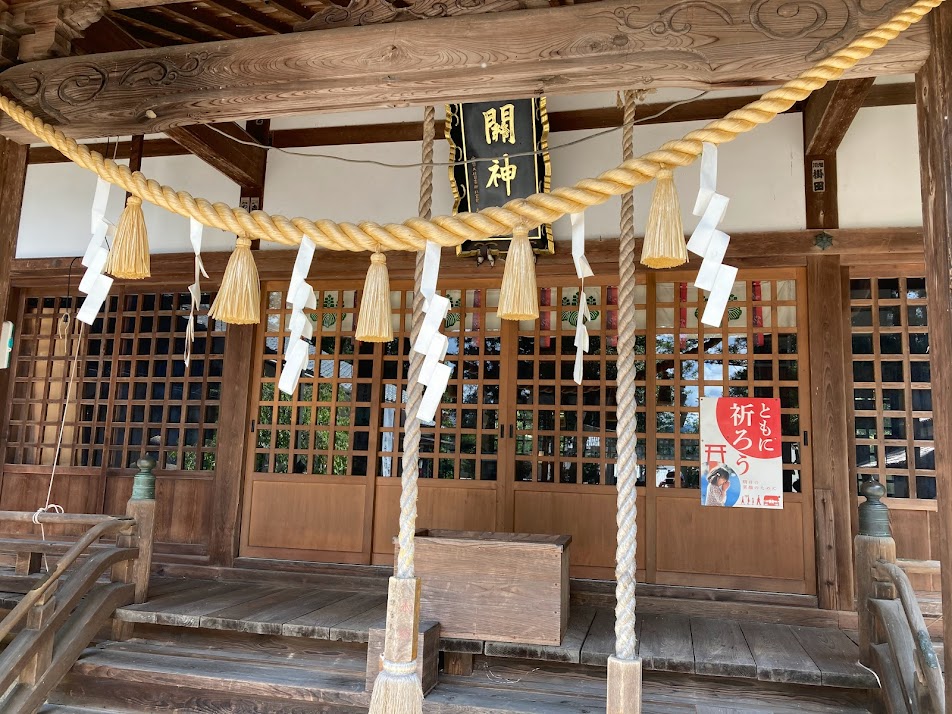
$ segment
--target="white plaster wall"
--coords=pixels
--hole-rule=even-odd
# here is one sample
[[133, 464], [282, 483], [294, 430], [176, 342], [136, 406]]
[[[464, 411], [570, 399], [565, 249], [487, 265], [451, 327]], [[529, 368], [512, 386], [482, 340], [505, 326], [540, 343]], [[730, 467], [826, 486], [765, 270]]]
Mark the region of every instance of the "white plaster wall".
[[[921, 224], [915, 108], [906, 106], [862, 109], [841, 148], [838, 162], [841, 225], [845, 227], [908, 226]], [[271, 150], [264, 207], [272, 213], [347, 221], [397, 222], [417, 213], [419, 168], [397, 169], [294, 156]], [[801, 116], [796, 114], [784, 116], [720, 148], [718, 189], [732, 199], [723, 226], [729, 232], [803, 229], [804, 205]], [[69, 164], [35, 165], [28, 172], [17, 257], [81, 256], [88, 240], [88, 213], [95, 185], [92, 175]], [[238, 202], [238, 187], [194, 156], [146, 159], [143, 171], [160, 181], [213, 200]], [[553, 186], [566, 185], [616, 165], [620, 160], [620, 130], [577, 145], [552, 151]], [[145, 209], [154, 253], [189, 251], [186, 220], [147, 205]], [[407, 164], [421, 160], [418, 142], [321, 148], [307, 151], [357, 159]], [[345, 115], [337, 114], [277, 121], [275, 127], [416, 120], [421, 113], [414, 108]], [[651, 124], [635, 128], [636, 153], [646, 152], [702, 123]], [[618, 237], [619, 200], [588, 210], [587, 233], [593, 239]], [[697, 220], [690, 213], [699, 180], [696, 165], [676, 172], [686, 230], [692, 230]], [[446, 167], [436, 167], [434, 213], [447, 214], [452, 207]], [[552, 99], [552, 110], [611, 104], [613, 95], [602, 94]], [[638, 232], [643, 231], [652, 186], [636, 189], [636, 220]], [[210, 229], [205, 236], [205, 250], [231, 250], [232, 236]], [[565, 132], [550, 137], [553, 148], [596, 132]], [[693, 92], [669, 90], [648, 101], [660, 101], [693, 96]], [[555, 224], [556, 238], [569, 238], [567, 218]], [[441, 141], [436, 145], [436, 161], [447, 161], [447, 144]], [[121, 207], [121, 194], [116, 190], [110, 213], [114, 220]]]
[[[70, 163], [33, 165], [28, 168], [17, 250], [18, 258], [72, 256], [83, 255], [89, 240], [90, 209], [96, 184], [95, 175]], [[192, 156], [149, 158], [143, 161], [143, 171], [151, 178], [213, 201], [223, 201], [233, 205], [239, 201], [239, 188], [204, 162]], [[153, 253], [172, 253], [190, 251], [188, 220], [154, 206], [146, 204], [144, 209], [150, 237], [150, 248]], [[234, 243], [234, 237], [218, 230], [207, 229], [203, 241], [204, 249], [212, 251], [230, 250]], [[124, 193], [119, 189], [112, 189], [106, 218], [116, 221], [122, 209]]]
[[879, 227], [908, 227], [922, 225], [916, 107], [912, 105], [860, 109], [839, 150], [837, 160], [840, 226], [844, 228]]

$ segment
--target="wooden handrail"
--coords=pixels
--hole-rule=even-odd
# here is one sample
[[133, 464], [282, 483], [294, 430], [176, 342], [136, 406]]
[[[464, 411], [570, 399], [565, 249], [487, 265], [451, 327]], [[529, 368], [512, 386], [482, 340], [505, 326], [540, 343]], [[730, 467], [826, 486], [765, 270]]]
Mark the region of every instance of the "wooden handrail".
[[895, 563], [880, 560], [874, 566], [877, 572], [889, 580], [894, 587], [906, 619], [906, 623], [913, 636], [915, 647], [915, 666], [918, 680], [925, 686], [927, 696], [934, 708], [929, 711], [945, 712], [945, 695], [944, 680], [934, 648], [915, 593], [904, 569]]
[[[39, 601], [46, 592], [86, 550], [95, 541], [102, 537], [123, 531], [135, 526], [135, 520], [127, 517], [117, 518], [108, 517], [105, 521], [101, 519], [80, 538], [58, 562], [55, 569], [42, 578], [33, 589], [28, 592], [19, 603], [0, 623], [0, 640], [6, 637], [23, 620], [35, 603]], [[61, 516], [64, 514], [40, 514]]]
[[910, 575], [914, 574], [921, 575], [938, 575], [941, 571], [941, 565], [940, 561], [934, 560], [928, 560], [906, 559], [900, 558], [896, 560], [896, 565], [900, 567], [906, 574]]
[[41, 523], [45, 525], [79, 525], [94, 526], [105, 521], [117, 520], [113, 516], [97, 514], [71, 514], [51, 512], [15, 511], [0, 511], [0, 522], [29, 523]]

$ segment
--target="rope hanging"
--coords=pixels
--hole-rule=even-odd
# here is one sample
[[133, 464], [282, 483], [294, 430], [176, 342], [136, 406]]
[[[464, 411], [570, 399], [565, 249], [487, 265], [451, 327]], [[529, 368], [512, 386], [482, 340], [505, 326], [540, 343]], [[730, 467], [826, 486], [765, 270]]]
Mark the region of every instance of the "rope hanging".
[[455, 246], [467, 240], [482, 240], [495, 235], [510, 235], [519, 224], [531, 228], [603, 203], [655, 178], [664, 167], [673, 168], [689, 165], [701, 154], [703, 141], [721, 145], [771, 120], [842, 74], [920, 20], [944, 0], [918, 0], [914, 4], [778, 88], [766, 92], [760, 99], [676, 140], [665, 143], [659, 149], [627, 161], [593, 179], [583, 179], [574, 185], [510, 202], [503, 207], [430, 219], [420, 217], [408, 219], [402, 224], [350, 223], [272, 216], [262, 211], [250, 212], [178, 192], [82, 146], [5, 96], [0, 98], [0, 109], [39, 139], [56, 148], [68, 158], [136, 196], [178, 214], [228, 232], [287, 245], [297, 245], [303, 232], [321, 248], [337, 250], [422, 250], [427, 239], [444, 246]]
[[[608, 661], [608, 714], [636, 714], [641, 711], [641, 663], [638, 657], [635, 626], [636, 612], [637, 526], [637, 482], [636, 375], [635, 345], [636, 339], [636, 246], [633, 193], [627, 192], [621, 196], [618, 313], [617, 435], [616, 480], [617, 496], [616, 519], [617, 528], [616, 557], [615, 655]], [[623, 157], [626, 162], [633, 156], [633, 136], [636, 93], [626, 90], [624, 99]]]
[[[423, 387], [419, 382], [424, 355], [411, 350], [407, 387], [406, 421], [402, 462], [399, 528], [399, 548], [394, 577], [390, 580], [385, 648], [381, 672], [375, 681], [369, 714], [422, 714], [423, 691], [417, 668], [417, 640], [420, 594], [419, 582], [414, 576], [415, 540], [419, 470], [420, 422], [417, 417], [423, 397]], [[421, 181], [419, 215], [427, 220], [431, 216], [433, 187], [433, 159], [435, 132], [435, 107], [427, 106], [424, 113]], [[411, 320], [411, 346], [416, 343], [424, 317], [424, 297], [421, 287], [423, 279], [424, 251], [420, 250], [416, 256], [413, 308]]]

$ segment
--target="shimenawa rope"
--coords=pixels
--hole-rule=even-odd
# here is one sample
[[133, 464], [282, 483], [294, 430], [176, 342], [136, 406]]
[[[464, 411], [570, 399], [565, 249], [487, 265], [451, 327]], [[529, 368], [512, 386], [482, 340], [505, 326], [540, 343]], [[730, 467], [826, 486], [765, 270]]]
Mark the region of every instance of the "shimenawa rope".
[[370, 221], [356, 224], [269, 215], [262, 211], [247, 211], [178, 192], [82, 146], [5, 96], [0, 98], [0, 109], [38, 138], [55, 147], [74, 162], [139, 197], [174, 212], [228, 232], [288, 245], [297, 245], [303, 232], [321, 248], [337, 250], [422, 250], [429, 239], [443, 246], [454, 246], [468, 240], [479, 240], [496, 235], [508, 235], [521, 223], [531, 228], [603, 203], [655, 178], [660, 170], [690, 165], [701, 153], [703, 141], [721, 145], [769, 121], [869, 56], [938, 6], [944, 0], [918, 0], [914, 4], [778, 88], [765, 93], [760, 99], [676, 140], [665, 143], [659, 149], [627, 161], [593, 179], [583, 179], [574, 185], [510, 202], [503, 207], [486, 208], [479, 212], [437, 217], [431, 220], [422, 217], [410, 218], [402, 224], [381, 225]]

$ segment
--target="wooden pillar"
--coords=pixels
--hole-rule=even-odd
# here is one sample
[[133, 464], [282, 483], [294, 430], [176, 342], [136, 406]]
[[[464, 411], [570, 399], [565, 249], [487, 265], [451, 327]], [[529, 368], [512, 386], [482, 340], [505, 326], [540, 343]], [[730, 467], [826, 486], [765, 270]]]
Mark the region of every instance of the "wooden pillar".
[[[241, 497], [245, 471], [247, 467], [246, 457], [252, 418], [257, 418], [248, 411], [254, 363], [255, 325], [228, 325], [226, 335], [223, 382], [230, 386], [222, 394], [219, 447], [212, 507], [212, 527], [210, 535], [209, 556], [211, 564], [230, 567], [238, 553], [239, 522], [241, 510]], [[240, 190], [240, 204], [247, 210], [263, 209], [264, 178], [263, 174], [261, 182], [256, 185], [241, 185]], [[246, 123], [246, 132], [261, 144], [270, 144], [270, 120], [253, 120]], [[252, 241], [253, 250], [259, 249], [260, 241]]]
[[813, 466], [815, 531], [819, 606], [825, 609], [851, 610], [853, 606], [852, 517], [852, 479], [849, 462], [848, 422], [849, 418], [846, 366], [850, 360], [846, 352], [843, 276], [838, 255], [815, 255], [807, 259]]
[[27, 165], [29, 147], [0, 137], [0, 320], [6, 319], [9, 298], [11, 291], [11, 267], [15, 256]]
[[[938, 541], [944, 618], [943, 630], [946, 643], [952, 642], [952, 410], [952, 278], [952, 133], [952, 5], [942, 4], [929, 15], [931, 55], [916, 77], [924, 241], [932, 365], [932, 397], [937, 407], [933, 413], [937, 482], [937, 502], [940, 537]], [[947, 645], [944, 655], [946, 676], [946, 702], [952, 702], [952, 648]]]

